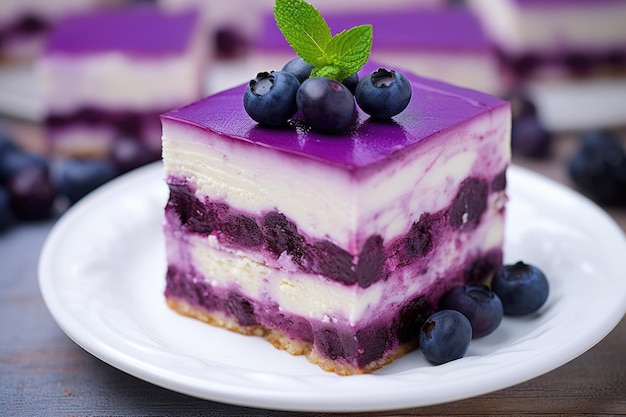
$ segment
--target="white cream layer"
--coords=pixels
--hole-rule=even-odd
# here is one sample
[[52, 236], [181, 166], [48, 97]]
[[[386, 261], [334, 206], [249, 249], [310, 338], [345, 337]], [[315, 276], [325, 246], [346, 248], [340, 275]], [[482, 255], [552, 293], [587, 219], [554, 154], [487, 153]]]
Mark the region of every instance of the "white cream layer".
[[494, 40], [508, 53], [517, 54], [530, 51], [546, 53], [573, 50], [605, 51], [614, 48], [626, 49], [626, 1], [615, 2], [591, 1], [584, 4], [569, 4], [565, 2], [554, 4], [547, 0], [541, 6], [531, 7], [521, 7], [513, 0], [469, 0], [471, 6], [477, 13]]
[[508, 108], [503, 107], [460, 124], [429, 139], [414, 148], [397, 153], [390, 163], [384, 163], [358, 174], [333, 165], [306, 158], [290, 156], [264, 147], [226, 138], [212, 132], [167, 119], [163, 123], [163, 156], [167, 175], [190, 178], [197, 185], [197, 197], [201, 199], [207, 196], [213, 200], [224, 201], [238, 210], [260, 217], [265, 213], [277, 209], [297, 224], [301, 233], [313, 239], [327, 239], [354, 254], [358, 254], [364, 241], [370, 236], [378, 234], [386, 241], [406, 232], [423, 212], [434, 213], [449, 206], [455, 196], [461, 182], [469, 176], [488, 179], [493, 178], [507, 166], [510, 156], [507, 137], [510, 129], [510, 114]]
[[104, 110], [124, 111], [154, 111], [159, 112], [197, 100], [203, 94], [204, 70], [206, 63], [206, 40], [197, 30], [187, 48], [176, 55], [150, 56], [136, 56], [117, 51], [101, 53], [71, 55], [59, 53], [44, 55], [39, 63], [38, 71], [42, 89], [42, 99], [46, 104], [47, 112], [57, 114], [70, 114], [83, 107], [93, 107]]

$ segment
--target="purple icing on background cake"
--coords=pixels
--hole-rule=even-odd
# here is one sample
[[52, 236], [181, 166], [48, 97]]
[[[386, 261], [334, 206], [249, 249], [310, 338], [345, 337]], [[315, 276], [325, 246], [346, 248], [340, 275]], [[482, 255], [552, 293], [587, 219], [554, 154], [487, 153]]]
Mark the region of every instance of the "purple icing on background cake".
[[46, 50], [47, 53], [80, 54], [99, 53], [111, 51], [123, 51], [124, 53], [154, 55], [180, 53], [188, 47], [190, 38], [196, 30], [196, 21], [198, 17], [195, 12], [189, 12], [173, 14], [166, 14], [153, 7], [133, 7], [99, 11], [66, 18], [50, 36]]
[[[374, 28], [374, 37], [372, 51], [405, 49], [409, 50], [460, 51], [483, 51], [492, 49], [492, 44], [484, 32], [479, 22], [469, 10], [460, 8], [414, 9], [396, 11], [358, 12], [327, 14], [325, 18], [334, 33], [365, 23], [372, 24]], [[263, 29], [254, 46], [261, 50], [282, 49], [286, 50], [290, 48], [286, 41], [276, 26], [273, 15], [268, 14], [263, 17]]]

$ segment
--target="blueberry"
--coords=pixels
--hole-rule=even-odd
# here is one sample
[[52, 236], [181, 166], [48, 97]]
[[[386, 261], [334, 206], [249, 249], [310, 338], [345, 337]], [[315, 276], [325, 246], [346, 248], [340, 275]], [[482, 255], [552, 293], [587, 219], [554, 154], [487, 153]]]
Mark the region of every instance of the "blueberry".
[[513, 153], [531, 158], [540, 158], [548, 155], [551, 147], [552, 139], [552, 135], [542, 124], [536, 116], [527, 114], [514, 119], [512, 123], [511, 138], [511, 148]]
[[309, 64], [300, 57], [296, 57], [286, 63], [283, 67], [281, 71], [291, 73], [297, 78], [300, 83], [302, 83], [309, 78], [313, 69], [313, 66]]
[[368, 287], [377, 281], [383, 278], [385, 255], [383, 243], [383, 238], [379, 235], [373, 235], [366, 240], [360, 253], [358, 258], [358, 262], [356, 267], [357, 279], [360, 287], [364, 288]]
[[502, 302], [504, 314], [512, 316], [522, 316], [535, 312], [544, 304], [548, 297], [549, 293], [549, 285], [545, 275], [540, 269], [535, 266], [520, 261], [514, 264], [505, 265], [498, 269], [492, 281], [492, 289], [500, 298]]
[[453, 202], [449, 208], [449, 220], [452, 227], [456, 229], [467, 230], [472, 230], [476, 228], [480, 222], [481, 218], [487, 207], [488, 187], [488, 183], [484, 180], [472, 177], [464, 180], [461, 184]]
[[254, 79], [250, 81], [245, 91], [243, 100], [245, 109], [249, 116], [261, 125], [270, 126], [278, 126], [285, 123], [294, 115], [297, 110], [296, 101], [296, 94], [301, 84], [293, 74], [286, 72], [273, 72], [260, 72]]
[[256, 320], [253, 306], [250, 302], [238, 293], [230, 293], [226, 302], [226, 307], [229, 313], [235, 317], [239, 325], [246, 326], [250, 326], [258, 324], [257, 320]]
[[13, 216], [11, 206], [11, 202], [9, 193], [5, 187], [0, 186], [0, 231], [5, 230], [11, 225], [13, 220]]
[[237, 57], [243, 56], [249, 47], [249, 40], [239, 27], [227, 24], [217, 28], [214, 33], [213, 38], [216, 53], [219, 58], [225, 58], [229, 59]]
[[6, 182], [21, 171], [31, 168], [38, 168], [48, 170], [49, 164], [45, 158], [37, 154], [29, 152], [23, 151], [15, 147], [5, 145], [4, 151], [0, 152], [0, 182]]
[[276, 256], [280, 256], [284, 252], [291, 255], [295, 262], [300, 262], [304, 254], [305, 240], [299, 233], [295, 224], [288, 220], [284, 214], [277, 212], [270, 212], [265, 215], [262, 221], [262, 228], [263, 234], [267, 242], [269, 248]]
[[419, 335], [419, 339], [420, 349], [428, 360], [437, 365], [452, 361], [464, 357], [467, 352], [472, 336], [472, 326], [466, 316], [455, 310], [440, 310], [429, 317], [422, 326]]
[[402, 112], [409, 104], [412, 94], [412, 88], [410, 83], [401, 73], [391, 70], [381, 68], [364, 77], [359, 81], [355, 93], [356, 101], [363, 111], [375, 118], [380, 119], [388, 119]]
[[355, 73], [348, 77], [342, 81], [342, 85], [343, 83], [353, 95], [356, 91], [356, 88], [359, 82], [359, 78], [358, 73]]
[[117, 170], [121, 174], [149, 163], [158, 159], [154, 152], [136, 138], [123, 137], [116, 140], [116, 141], [111, 152], [110, 158], [115, 165]]
[[440, 309], [450, 309], [458, 311], [464, 314], [470, 321], [472, 328], [472, 338], [478, 338], [483, 337], [493, 332], [501, 323], [503, 316], [503, 306], [499, 297], [487, 287], [483, 285], [468, 285], [456, 287], [445, 294], [440, 304]]
[[296, 97], [297, 101], [297, 107], [302, 113], [304, 120], [314, 129], [323, 132], [335, 132], [343, 130], [349, 126], [355, 119], [356, 107], [352, 93], [340, 82], [324, 77], [313, 77], [304, 81], [298, 90]]
[[337, 281], [350, 285], [356, 283], [358, 278], [353, 263], [353, 258], [351, 254], [329, 241], [318, 241], [313, 246], [313, 252], [315, 257], [313, 271]]
[[626, 205], [626, 152], [617, 138], [609, 132], [601, 131], [590, 131], [582, 135], [580, 148], [571, 158], [568, 163], [569, 174], [573, 181], [582, 191], [601, 204], [612, 205]]
[[102, 159], [68, 159], [61, 162], [59, 166], [58, 177], [59, 191], [66, 196], [71, 204], [76, 202], [95, 189], [112, 179], [118, 174], [115, 166], [110, 160]]
[[18, 148], [8, 135], [1, 131], [0, 132], [0, 154], [3, 154], [4, 152], [13, 151], [17, 150]]
[[239, 245], [245, 247], [256, 247], [263, 243], [264, 239], [261, 229], [256, 222], [255, 219], [249, 216], [241, 214], [232, 214], [227, 217], [225, 221], [221, 225], [221, 231], [232, 244]]
[[48, 169], [40, 166], [32, 166], [23, 169], [11, 177], [7, 183], [7, 189], [10, 196], [12, 209], [17, 219], [26, 220], [40, 220], [48, 218], [52, 216], [57, 193], [57, 189], [49, 174]]

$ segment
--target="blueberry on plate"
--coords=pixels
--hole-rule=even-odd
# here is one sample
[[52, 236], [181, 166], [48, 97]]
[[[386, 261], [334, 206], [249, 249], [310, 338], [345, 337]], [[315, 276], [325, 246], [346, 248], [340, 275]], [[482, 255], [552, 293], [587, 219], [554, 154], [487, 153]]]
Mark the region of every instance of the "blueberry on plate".
[[503, 306], [499, 297], [486, 286], [469, 284], [462, 286], [456, 287], [449, 291], [443, 298], [440, 305], [440, 309], [451, 309], [456, 310], [464, 314], [471, 322], [473, 339], [483, 337], [493, 332], [501, 323], [503, 316]]
[[251, 118], [261, 125], [268, 126], [279, 126], [285, 123], [294, 115], [297, 110], [296, 101], [296, 94], [301, 84], [294, 75], [288, 72], [273, 71], [258, 73], [256, 77], [250, 81], [245, 91], [243, 100], [245, 110]]
[[355, 95], [357, 103], [364, 112], [377, 119], [388, 119], [402, 112], [409, 104], [412, 94], [412, 88], [410, 82], [400, 73], [393, 70], [389, 70], [382, 68], [378, 69], [360, 79], [356, 88]]
[[354, 121], [356, 113], [356, 107], [353, 95], [344, 84], [326, 77], [313, 77], [304, 81], [298, 90], [296, 96], [297, 106], [306, 122], [314, 129], [323, 132], [337, 132], [345, 129]]
[[502, 302], [504, 314], [510, 316], [521, 316], [530, 314], [536, 311], [543, 306], [547, 299], [549, 294], [549, 285], [545, 274], [536, 266], [520, 261], [514, 264], [504, 265], [496, 271], [491, 284], [492, 291], [498, 295]]
[[440, 310], [429, 317], [421, 327], [419, 335], [419, 342], [420, 348], [427, 360], [437, 365], [452, 361], [464, 357], [467, 352], [472, 336], [472, 328], [470, 322], [465, 315], [455, 310]]
[[613, 205], [626, 205], [626, 152], [615, 135], [606, 131], [591, 131], [584, 133], [581, 137], [581, 143], [579, 149], [568, 162], [568, 168], [570, 176], [575, 184], [585, 193], [600, 204]]
[[75, 203], [91, 191], [117, 176], [117, 171], [113, 162], [107, 159], [95, 159], [91, 160], [85, 159], [67, 159], [60, 164], [58, 175], [58, 182], [60, 193], [66, 196], [71, 204]]

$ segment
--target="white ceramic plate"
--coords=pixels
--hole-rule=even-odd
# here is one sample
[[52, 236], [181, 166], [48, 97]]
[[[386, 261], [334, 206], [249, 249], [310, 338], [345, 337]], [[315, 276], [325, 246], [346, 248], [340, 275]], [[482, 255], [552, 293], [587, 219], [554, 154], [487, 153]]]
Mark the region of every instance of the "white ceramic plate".
[[163, 209], [168, 194], [159, 162], [117, 179], [83, 199], [64, 216], [53, 229], [44, 246], [39, 267], [41, 289], [48, 308], [62, 329], [78, 344], [98, 358], [141, 379], [175, 391], [210, 400], [260, 408], [308, 411], [369, 411], [423, 406], [476, 396], [517, 384], [545, 373], [579, 356], [609, 333], [626, 312], [626, 280], [622, 279], [626, 264], [626, 240], [620, 228], [597, 206], [566, 188], [526, 170], [512, 166], [509, 172], [510, 200], [505, 252], [506, 262], [521, 260], [539, 265], [548, 275], [552, 290], [546, 305], [534, 316], [515, 319], [507, 318], [492, 335], [472, 342], [467, 357], [438, 367], [428, 364], [418, 350], [371, 375], [341, 377], [324, 372], [304, 359], [277, 350], [261, 338], [238, 335], [176, 314], [165, 305], [163, 293], [165, 279], [164, 244], [161, 232]]

